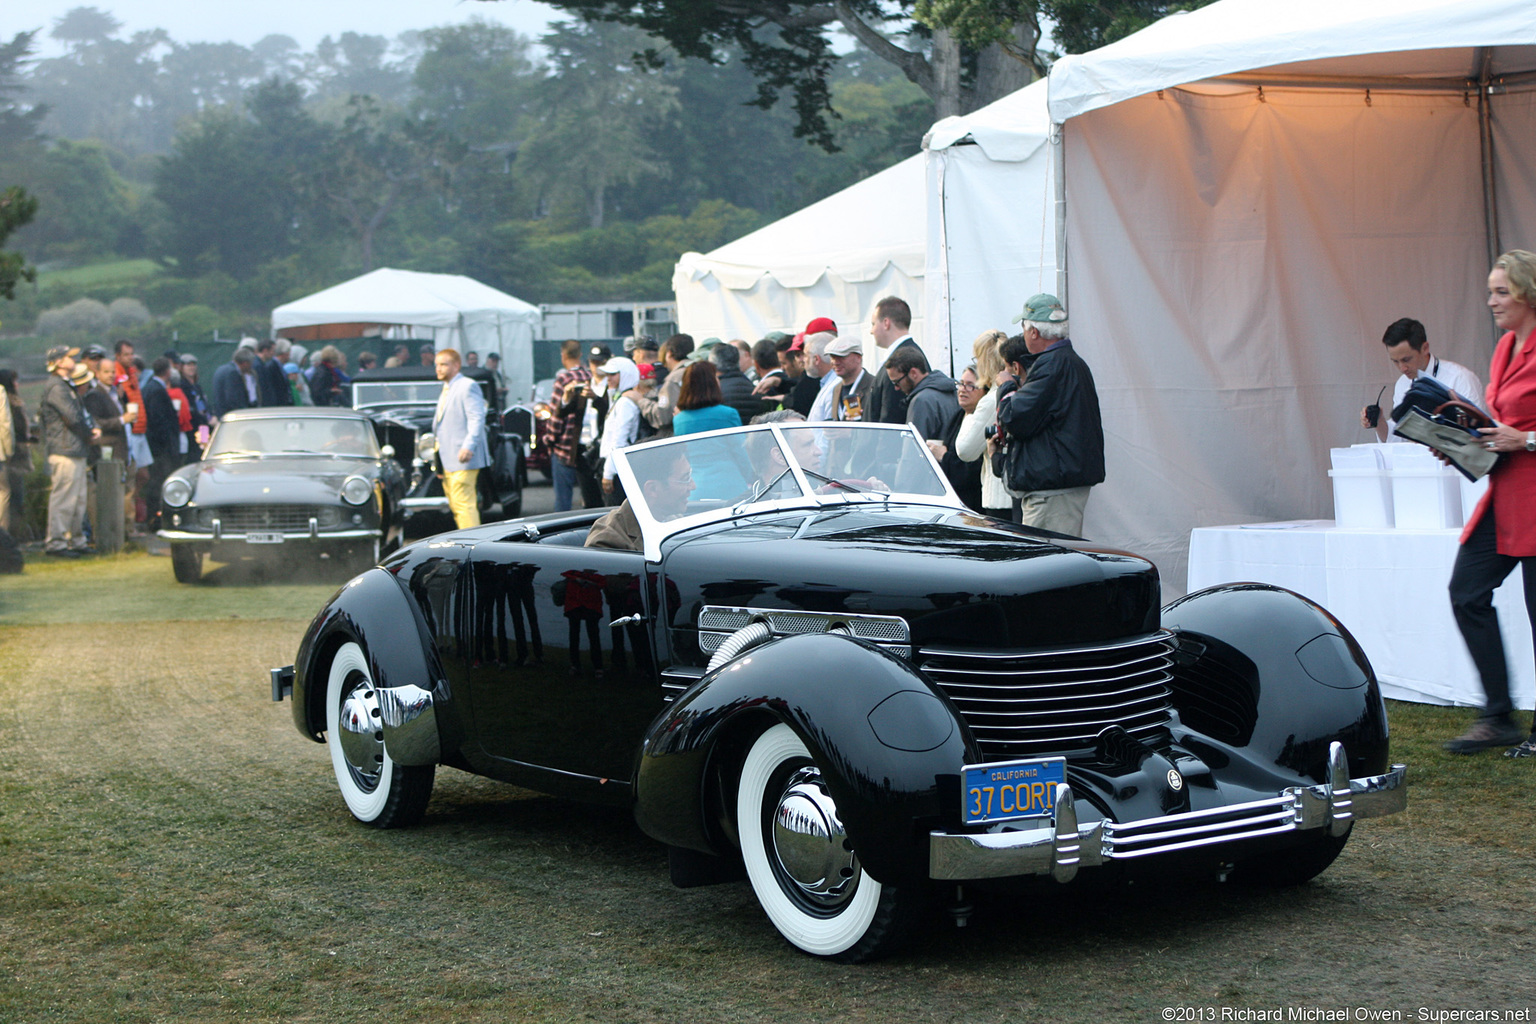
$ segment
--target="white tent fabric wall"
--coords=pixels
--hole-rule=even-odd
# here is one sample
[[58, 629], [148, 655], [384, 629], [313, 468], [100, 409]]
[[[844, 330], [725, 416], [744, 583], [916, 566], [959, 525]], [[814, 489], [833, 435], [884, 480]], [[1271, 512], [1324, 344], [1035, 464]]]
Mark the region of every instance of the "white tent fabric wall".
[[957, 375], [970, 361], [972, 340], [983, 331], [994, 328], [1015, 332], [1011, 321], [1031, 294], [1056, 290], [1056, 248], [1054, 160], [1046, 102], [1047, 81], [1043, 80], [968, 115], [948, 118], [935, 124], [924, 141], [928, 166], [928, 263], [925, 278], [926, 342], [930, 352], [953, 352], [951, 364]]
[[831, 316], [843, 335], [867, 336], [865, 325], [877, 299], [892, 294], [905, 298], [914, 309], [914, 335], [921, 340], [924, 252], [924, 176], [921, 153], [709, 253], [685, 253], [675, 267], [673, 279], [680, 329], [698, 339], [712, 336], [755, 340], [774, 330], [795, 333], [816, 316]]
[[1358, 413], [1392, 377], [1379, 340], [1387, 324], [1404, 315], [1425, 322], [1434, 352], [1485, 373], [1492, 342], [1482, 293], [1486, 270], [1476, 113], [1457, 96], [1375, 94], [1367, 107], [1362, 92], [1267, 91], [1265, 103], [1249, 88], [1235, 95], [1209, 96], [1176, 91], [1133, 99], [1086, 114], [1065, 126], [1071, 313], [1073, 340], [1095, 372], [1105, 422], [1108, 478], [1090, 500], [1086, 532], [1153, 557], [1172, 592], [1183, 591], [1189, 530], [1194, 526], [1332, 516], [1327, 449], [1365, 440]]
[[409, 337], [429, 337], [435, 346], [500, 355], [509, 395], [522, 398], [530, 394], [533, 386], [532, 341], [543, 316], [537, 307], [468, 277], [382, 268], [274, 309], [271, 317], [273, 333], [282, 333], [284, 329], [339, 324], [373, 325], [385, 333], [391, 328], [409, 328]]
[[[1188, 531], [1198, 525], [1331, 515], [1325, 449], [1364, 440], [1358, 411], [1393, 377], [1378, 342], [1386, 325], [1402, 315], [1425, 321], [1435, 352], [1486, 373], [1493, 332], [1483, 302], [1490, 243], [1485, 233], [1475, 80], [1484, 60], [1497, 85], [1490, 104], [1500, 248], [1536, 248], [1536, 104], [1528, 91], [1536, 64], [1536, 4], [1521, 0], [1219, 0], [1087, 54], [1064, 57], [1051, 71], [1046, 122], [1058, 124], [1062, 191], [1059, 241], [1074, 341], [1096, 373], [1108, 435], [1108, 479], [1089, 500], [1085, 532], [1154, 557], [1171, 597], [1185, 588]], [[1003, 114], [1027, 109], [1029, 87], [930, 136], [930, 296], [947, 296], [948, 332], [958, 347], [1037, 288], [988, 273], [988, 239], [1042, 237], [1039, 201], [1020, 164], [1043, 135], [1039, 122]], [[955, 168], [968, 160], [977, 165], [962, 187]], [[968, 133], [977, 145], [954, 145]]]

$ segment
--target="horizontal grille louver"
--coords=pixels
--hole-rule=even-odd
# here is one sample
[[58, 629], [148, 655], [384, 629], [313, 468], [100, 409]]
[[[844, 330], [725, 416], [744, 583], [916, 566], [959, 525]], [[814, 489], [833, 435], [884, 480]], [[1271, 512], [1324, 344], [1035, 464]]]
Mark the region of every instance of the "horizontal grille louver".
[[211, 528], [214, 520], [218, 518], [223, 532], [272, 531], [307, 531], [312, 517], [320, 528], [336, 527], [341, 523], [341, 510], [337, 507], [271, 504], [267, 505], [231, 505], [198, 509], [197, 524], [205, 528]]
[[1235, 745], [1246, 745], [1251, 739], [1257, 721], [1257, 698], [1252, 685], [1246, 680], [1220, 666], [1201, 661], [1177, 667], [1172, 683], [1183, 723], [1223, 742]]
[[1096, 747], [1098, 733], [1116, 724], [1138, 739], [1147, 740], [1170, 722], [1169, 688], [1172, 644], [1167, 633], [1099, 647], [1027, 651], [972, 651], [924, 647], [921, 653], [922, 670], [944, 690], [965, 717], [989, 761], [1089, 751]]

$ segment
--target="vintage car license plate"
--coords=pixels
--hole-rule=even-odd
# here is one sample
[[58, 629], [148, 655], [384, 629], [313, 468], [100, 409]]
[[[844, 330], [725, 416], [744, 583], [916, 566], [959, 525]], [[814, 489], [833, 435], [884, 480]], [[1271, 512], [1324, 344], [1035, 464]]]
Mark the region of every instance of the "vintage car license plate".
[[1064, 758], [1044, 758], [965, 766], [963, 782], [963, 816], [966, 824], [977, 824], [1040, 817], [1054, 817], [1055, 785], [1066, 782], [1066, 763]]
[[246, 536], [247, 543], [254, 544], [280, 544], [285, 542], [285, 538], [283, 534], [279, 532], [248, 532]]

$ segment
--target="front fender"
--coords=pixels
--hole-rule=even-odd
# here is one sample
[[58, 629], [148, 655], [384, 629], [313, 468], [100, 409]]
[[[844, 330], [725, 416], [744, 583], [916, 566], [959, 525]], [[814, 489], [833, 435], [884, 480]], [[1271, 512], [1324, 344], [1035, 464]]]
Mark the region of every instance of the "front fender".
[[1176, 634], [1172, 695], [1183, 725], [1197, 732], [1209, 749], [1201, 754], [1215, 767], [1229, 753], [1260, 765], [1272, 765], [1285, 777], [1301, 775], [1320, 783], [1326, 779], [1329, 743], [1341, 741], [1347, 750], [1351, 778], [1380, 774], [1390, 767], [1386, 712], [1370, 662], [1346, 628], [1326, 610], [1300, 595], [1269, 585], [1238, 583], [1209, 588], [1171, 603], [1163, 611], [1163, 626]]
[[738, 768], [753, 740], [777, 720], [786, 723], [800, 736], [819, 768], [864, 868], [878, 881], [891, 882], [928, 877], [928, 831], [959, 814], [961, 766], [980, 760], [969, 728], [945, 696], [912, 665], [867, 643], [831, 633], [787, 637], [758, 646], [695, 684], [663, 712], [647, 730], [636, 771], [636, 818], [644, 831], [666, 844], [721, 855], [735, 852], [734, 797]]
[[[322, 742], [326, 724], [325, 697], [330, 663], [336, 650], [348, 641], [359, 643], [367, 657], [374, 682], [382, 689], [415, 686], [432, 693], [433, 704], [447, 700], [445, 677], [420, 612], [391, 572], [375, 567], [349, 581], [329, 600], [311, 624], [302, 641], [295, 663], [293, 690], [293, 716], [300, 733]], [[443, 742], [442, 750], [455, 749]]]

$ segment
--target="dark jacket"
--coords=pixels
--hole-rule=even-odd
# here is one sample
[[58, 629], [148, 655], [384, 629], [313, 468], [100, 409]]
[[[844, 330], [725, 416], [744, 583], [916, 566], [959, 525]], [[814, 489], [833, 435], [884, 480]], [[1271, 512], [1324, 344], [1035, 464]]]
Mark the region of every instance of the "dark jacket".
[[820, 392], [821, 384], [820, 379], [812, 376], [808, 373], [803, 373], [794, 383], [786, 403], [786, 407], [808, 416]]
[[315, 406], [341, 406], [345, 404], [341, 375], [336, 368], [324, 361], [314, 367], [309, 383], [310, 392]]
[[39, 419], [45, 455], [59, 455], [74, 458], [88, 458], [91, 448], [91, 439], [94, 423], [72, 386], [58, 374], [51, 374], [45, 384], [39, 404]]
[[983, 511], [982, 478], [983, 457], [969, 462], [961, 460], [956, 451], [956, 440], [964, 418], [962, 409], [962, 416], [955, 419], [940, 439], [945, 447], [945, 453], [940, 462], [941, 468], [962, 501], [967, 507], [978, 513]]
[[169, 464], [176, 464], [181, 460], [179, 418], [166, 385], [160, 378], [152, 376], [140, 387], [147, 421], [146, 439], [156, 463], [164, 460]]
[[293, 405], [293, 397], [287, 377], [283, 370], [283, 366], [275, 357], [268, 361], [257, 358], [253, 364], [257, 380], [259, 405], [263, 407]]
[[230, 412], [251, 407], [243, 375], [234, 361], [221, 365], [215, 372], [209, 390], [209, 402], [212, 414], [221, 417]]
[[915, 386], [908, 398], [906, 422], [915, 426], [924, 440], [942, 440], [956, 430], [963, 413], [959, 405], [954, 381], [945, 374], [936, 370], [930, 372]]
[[82, 403], [102, 433], [100, 447], [112, 447], [114, 460], [126, 462], [128, 457], [126, 429], [122, 419], [124, 411], [113, 390], [98, 384], [90, 389], [82, 398]]
[[751, 380], [737, 368], [722, 369], [716, 364], [723, 403], [730, 406], [737, 411], [743, 424], [750, 423], [751, 419], [766, 410], [765, 404], [752, 393], [754, 386]]
[[1027, 378], [1015, 391], [999, 400], [999, 421], [1008, 434], [1005, 485], [1015, 493], [1090, 486], [1105, 480], [1104, 443], [1099, 404], [1091, 371], [1067, 340], [1039, 355], [1029, 369]]
[[[871, 415], [871, 407], [872, 397], [879, 388], [874, 375], [866, 370], [857, 381], [855, 393], [859, 400], [860, 413], [857, 419], [864, 422], [876, 422]], [[834, 392], [831, 404], [833, 421], [846, 419], [843, 412], [843, 401], [847, 386], [846, 382], [840, 379], [832, 385]]]
[[[870, 422], [899, 424], [907, 422], [906, 413], [908, 399], [883, 371], [878, 373], [876, 385], [869, 404], [870, 414], [864, 418]], [[914, 339], [908, 336], [895, 343], [886, 358], [886, 362], [899, 349], [908, 345], [918, 347]]]

